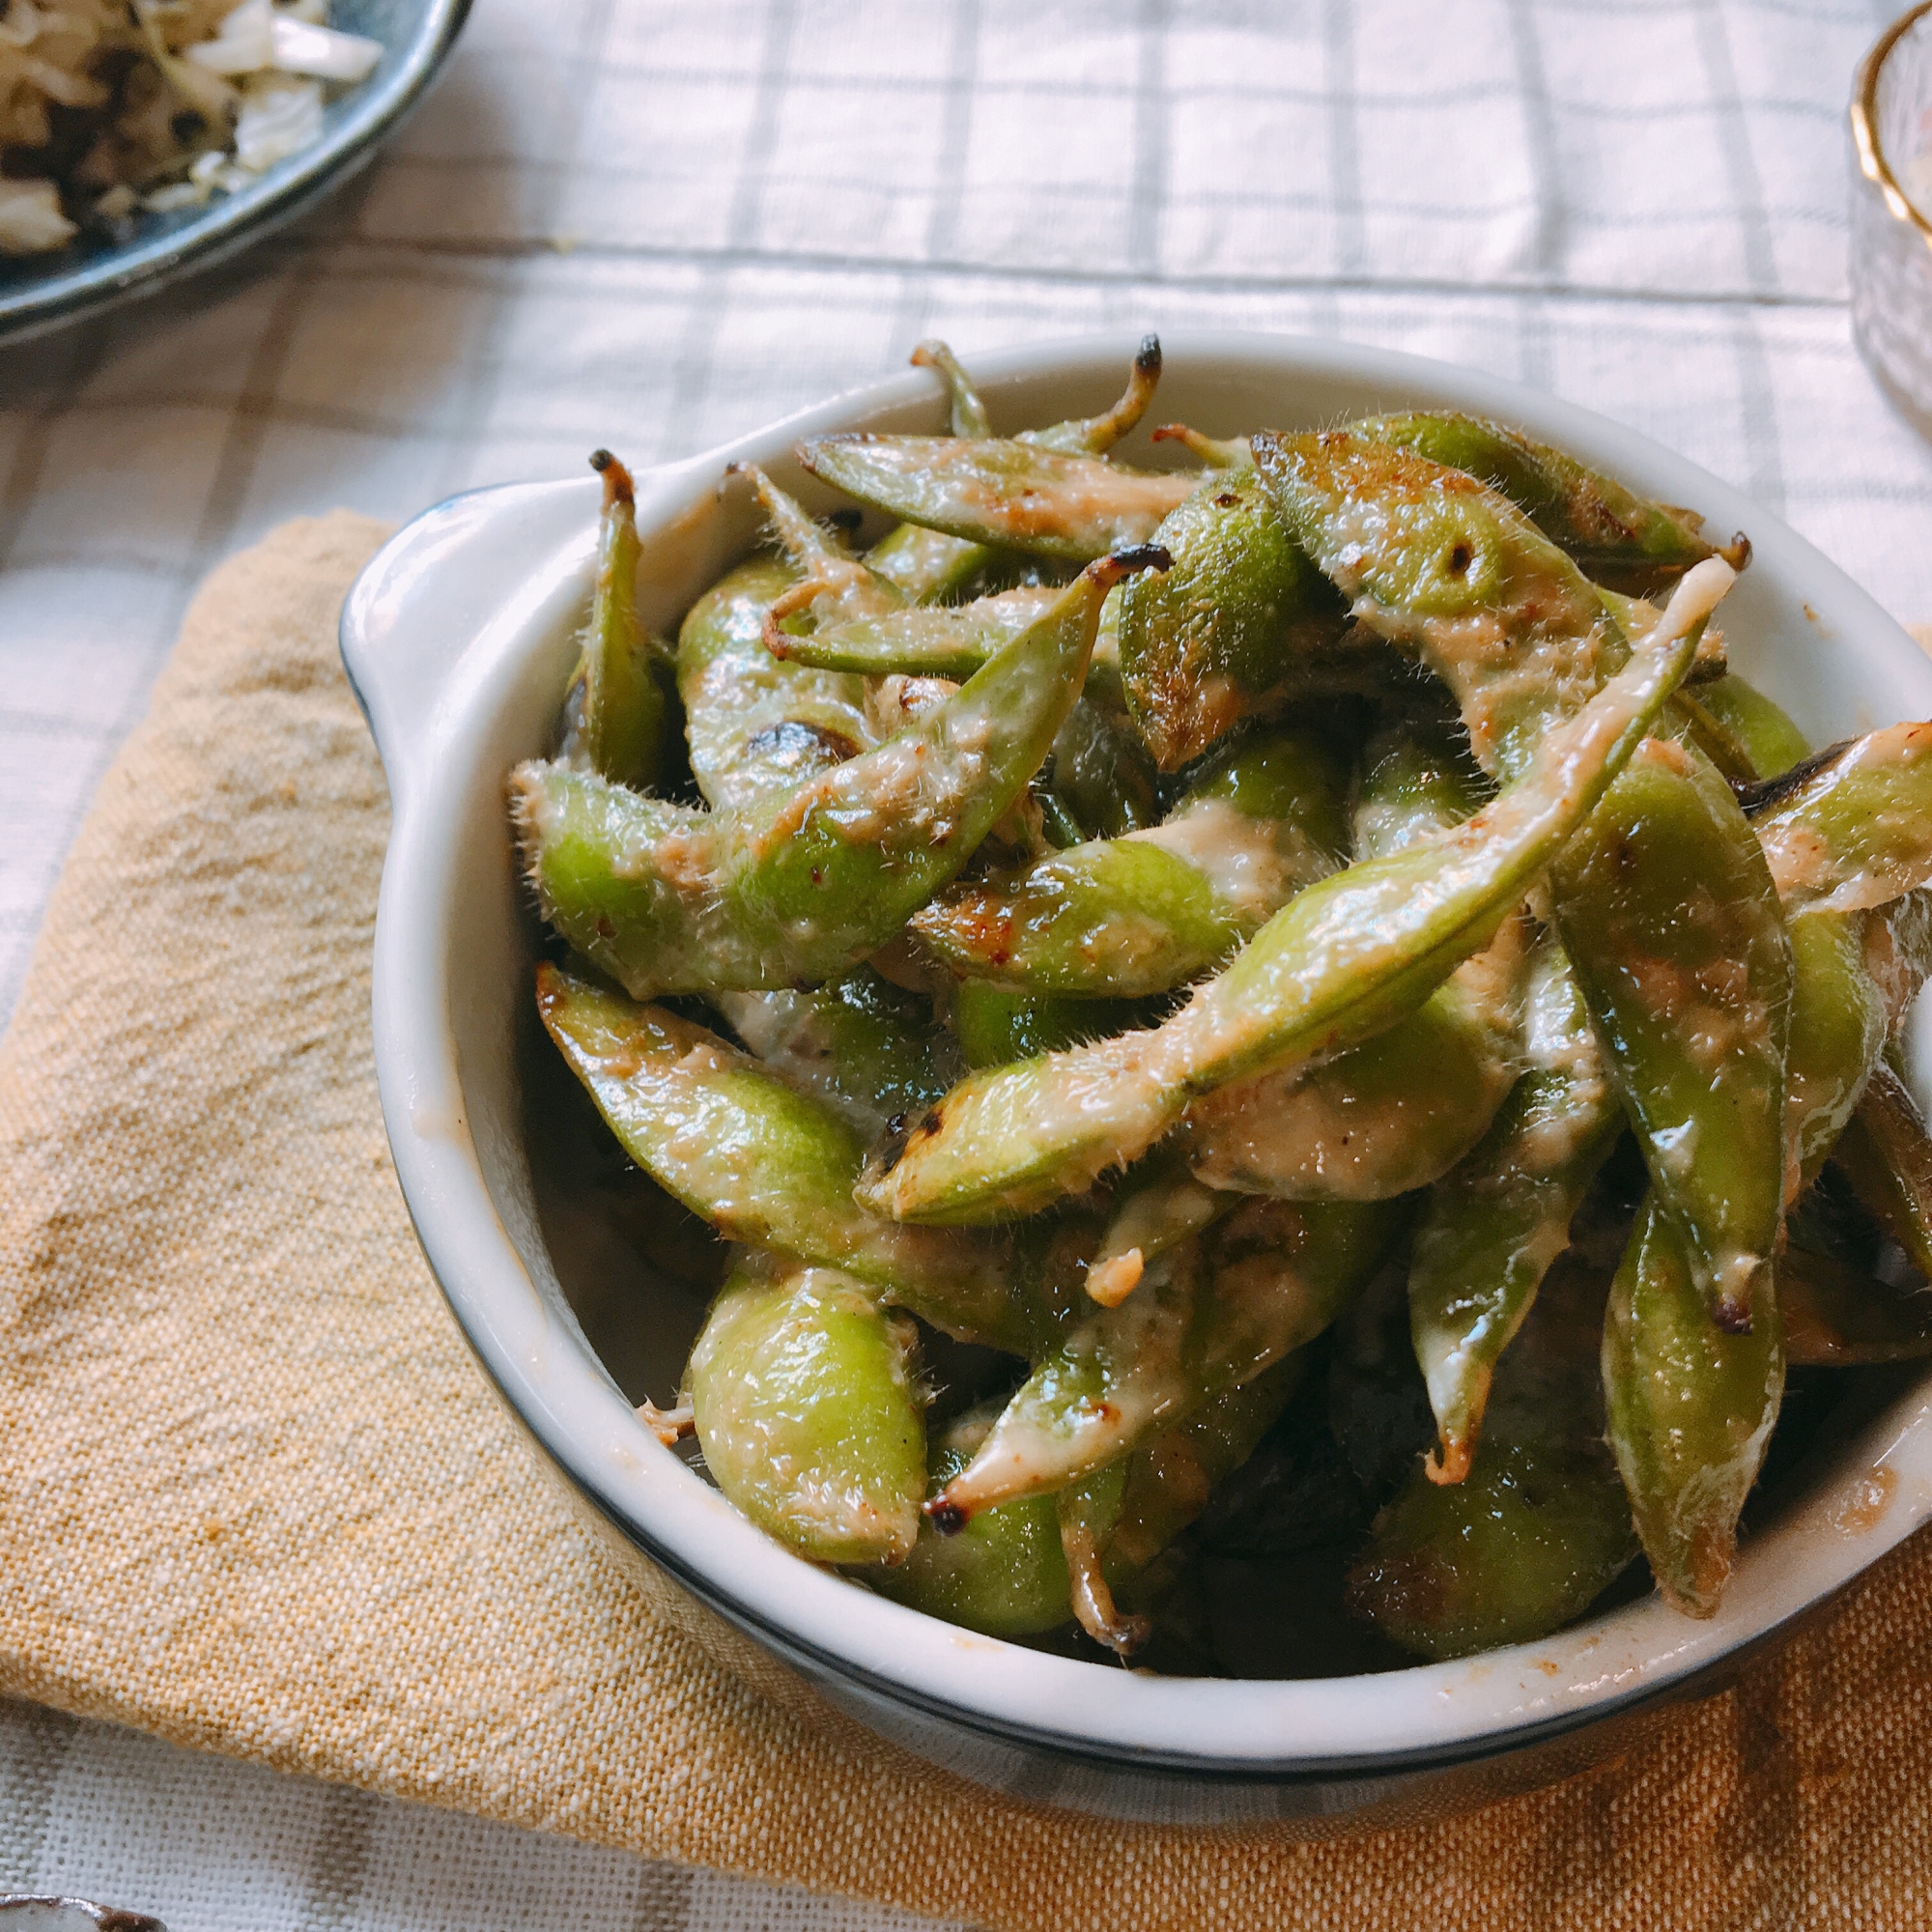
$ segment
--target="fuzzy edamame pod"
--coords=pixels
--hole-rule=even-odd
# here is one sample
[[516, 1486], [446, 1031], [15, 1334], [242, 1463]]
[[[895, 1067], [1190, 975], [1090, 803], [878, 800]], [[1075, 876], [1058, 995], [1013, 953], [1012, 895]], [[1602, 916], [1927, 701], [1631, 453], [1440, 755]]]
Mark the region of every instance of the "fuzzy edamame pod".
[[766, 612], [798, 581], [799, 573], [781, 558], [759, 555], [732, 569], [695, 604], [679, 630], [677, 670], [693, 773], [705, 799], [717, 810], [743, 809], [790, 792], [806, 781], [874, 748], [877, 739], [867, 707], [863, 678], [781, 663], [766, 649], [763, 639]]
[[1164, 519], [1155, 537], [1176, 560], [1159, 586], [1129, 585], [1121, 593], [1120, 664], [1134, 717], [1161, 770], [1175, 771], [1204, 753], [1244, 719], [1268, 708], [1294, 668], [1300, 646], [1338, 636], [1345, 614], [1336, 592], [1284, 527], [1267, 490], [1251, 468], [1212, 474]]
[[1057, 1492], [1122, 1459], [1157, 1433], [1195, 1412], [1209, 1398], [1247, 1382], [1322, 1331], [1375, 1272], [1401, 1228], [1401, 1210], [1380, 1205], [1256, 1202], [1236, 1212], [1204, 1242], [1181, 1243], [1151, 1263], [1133, 1293], [1117, 1307], [1090, 1309], [1036, 1368], [967, 1466], [925, 1508], [944, 1531], [1014, 1497]]
[[[1516, 1077], [1520, 983], [1526, 955], [1520, 922], [1511, 921], [1488, 949], [1463, 963], [1423, 1004], [1374, 1038], [1316, 1065], [1264, 1073], [1219, 1089], [1193, 1103], [1184, 1122], [1196, 1176], [1211, 1187], [1302, 1199], [1381, 1199], [1428, 1185], [1462, 1158], [1482, 1136]], [[1468, 817], [1485, 787], [1442, 731], [1424, 725], [1386, 727], [1367, 747], [1355, 810], [1356, 850], [1380, 857]]]
[[1145, 1020], [1145, 1003], [1077, 995], [1015, 993], [977, 979], [960, 982], [955, 996], [954, 1026], [962, 1057], [969, 1069], [998, 1066], [1119, 1034]]
[[565, 732], [559, 755], [569, 762], [582, 764], [616, 783], [646, 789], [662, 777], [668, 722], [667, 695], [636, 608], [636, 581], [639, 555], [633, 480], [626, 467], [604, 449], [589, 459], [603, 480], [604, 491], [597, 569], [591, 617], [580, 663], [565, 701]]
[[804, 1556], [825, 1563], [899, 1563], [913, 1550], [925, 1483], [923, 1396], [917, 1383], [917, 1341], [910, 1321], [882, 1308], [868, 1286], [831, 1268], [808, 1267], [776, 1278], [743, 1267], [725, 1282], [693, 1351], [687, 1378], [696, 1428], [707, 1467], [728, 1498], [752, 1521]]
[[1580, 1615], [1637, 1554], [1630, 1504], [1605, 1443], [1596, 1348], [1606, 1284], [1574, 1256], [1553, 1268], [1513, 1349], [1498, 1368], [1491, 1419], [1466, 1479], [1451, 1487], [1431, 1481], [1425, 1465], [1412, 1465], [1401, 1488], [1378, 1516], [1349, 1579], [1349, 1603], [1404, 1646], [1432, 1658], [1450, 1658], [1544, 1635]]
[[1337, 748], [1309, 730], [1283, 730], [1253, 740], [1198, 781], [1166, 824], [1049, 855], [1010, 882], [965, 885], [919, 911], [910, 923], [930, 951], [954, 971], [1013, 991], [1130, 997], [1158, 993], [1183, 983], [1225, 957], [1299, 889], [1333, 870], [1346, 841], [1347, 767]]
[[1611, 1288], [1603, 1332], [1602, 1364], [1608, 1435], [1645, 1552], [1664, 1597], [1688, 1615], [1715, 1615], [1734, 1559], [1739, 1516], [1764, 1459], [1781, 1401], [1785, 1363], [1779, 1308], [1767, 1272], [1758, 1279], [1747, 1328], [1726, 1329], [1713, 1322], [1680, 1226], [1653, 1193], [1646, 1197]]
[[1851, 912], [1887, 904], [1932, 882], [1932, 723], [1900, 724], [1824, 751], [1746, 795], [1746, 808], [1788, 914], [1813, 910]]
[[545, 963], [537, 968], [537, 1001], [545, 1028], [628, 1153], [663, 1188], [731, 1239], [778, 1249], [856, 1276], [951, 1334], [1027, 1354], [1032, 1334], [1006, 1246], [969, 1236], [897, 1227], [862, 1212], [851, 1198], [864, 1154], [860, 1136], [831, 1105], [796, 1089], [703, 1029], [660, 1008], [641, 1007], [580, 975]]
[[1809, 755], [1811, 747], [1784, 710], [1734, 671], [1699, 687], [1697, 701], [1722, 724], [1745, 749], [1759, 780], [1780, 776]]
[[1570, 1242], [1570, 1223], [1623, 1124], [1621, 1107], [1568, 960], [1554, 939], [1545, 939], [1532, 955], [1522, 1044], [1528, 1063], [1481, 1144], [1434, 1186], [1413, 1242], [1408, 1282], [1411, 1335], [1438, 1429], [1438, 1446], [1426, 1470], [1439, 1484], [1459, 1484], [1468, 1475], [1499, 1360], [1527, 1317], [1545, 1276]]
[[899, 519], [977, 543], [1077, 562], [1091, 561], [1117, 548], [1148, 543], [1162, 519], [1196, 487], [1193, 475], [1134, 471], [1095, 457], [1016, 440], [969, 440], [850, 433], [816, 438], [798, 445], [797, 458], [813, 475]]
[[1414, 451], [1444, 467], [1473, 475], [1511, 500], [1593, 579], [1639, 595], [1670, 584], [1689, 568], [1716, 554], [1742, 571], [1750, 548], [1741, 536], [1720, 550], [1701, 536], [1701, 520], [1692, 512], [1650, 500], [1564, 451], [1498, 422], [1457, 412], [1429, 412], [1373, 417], [1350, 425], [1353, 433]]
[[512, 799], [526, 865], [546, 916], [581, 953], [641, 999], [661, 992], [771, 989], [833, 978], [895, 937], [912, 913], [961, 868], [983, 837], [1024, 792], [1080, 688], [1105, 592], [1130, 572], [1160, 561], [1157, 552], [1102, 558], [1067, 588], [1048, 612], [961, 688], [879, 747], [757, 806], [707, 814], [643, 798], [556, 765], [522, 764], [512, 776]]
[[959, 1075], [959, 1056], [950, 1034], [934, 1022], [927, 1001], [889, 982], [869, 967], [862, 967], [815, 991], [719, 993], [712, 1002], [757, 1059], [838, 1109], [862, 1134], [877, 1134], [894, 1116], [922, 1110], [942, 1095]]
[[[942, 1534], [926, 1522], [908, 1560], [890, 1571], [867, 1574], [871, 1587], [900, 1603], [990, 1635], [1012, 1637], [1038, 1634], [1065, 1623], [1071, 1613], [1071, 1585], [1056, 1495], [1035, 1493], [977, 1514], [954, 1534]], [[1089, 1511], [1105, 1502], [1098, 1556], [1106, 1584], [1119, 1589], [1141, 1572], [1202, 1514], [1214, 1488], [1246, 1460], [1288, 1404], [1306, 1374], [1306, 1355], [1297, 1351], [1238, 1388], [1208, 1400], [1181, 1424], [1158, 1435], [1114, 1472], [1107, 1496], [1088, 1495]], [[999, 1404], [981, 1405], [943, 1434], [931, 1451], [930, 1492], [936, 1495], [968, 1465], [998, 1419]]]
[[861, 1187], [864, 1202], [901, 1220], [954, 1221], [1007, 1219], [1086, 1187], [1103, 1170], [1131, 1160], [1168, 1129], [1195, 1097], [1244, 1074], [1339, 1049], [1380, 1032], [1426, 1000], [1464, 958], [1488, 943], [1528, 887], [1586, 818], [1653, 722], [1691, 657], [1695, 628], [1732, 579], [1717, 561], [1691, 572], [1640, 652], [1577, 717], [1548, 732], [1526, 771], [1472, 819], [1385, 857], [1362, 862], [1307, 889], [1277, 913], [1234, 963], [1158, 1029], [971, 1076], [885, 1155]]
[[1581, 836], [1551, 870], [1556, 924], [1591, 1011], [1611, 1073], [1637, 1132], [1660, 1204], [1682, 1226], [1690, 1264], [1719, 1323], [1739, 1329], [1765, 1295], [1781, 1225], [1785, 1171], [1785, 1063], [1792, 997], [1792, 952], [1769, 869], [1729, 787], [1709, 766], [1671, 741], [1652, 739], [1633, 757]]

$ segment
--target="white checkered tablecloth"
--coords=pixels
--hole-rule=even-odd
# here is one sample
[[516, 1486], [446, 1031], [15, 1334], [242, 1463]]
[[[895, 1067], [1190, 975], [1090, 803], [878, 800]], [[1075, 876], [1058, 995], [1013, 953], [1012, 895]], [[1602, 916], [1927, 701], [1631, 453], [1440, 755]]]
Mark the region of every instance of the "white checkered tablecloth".
[[[287, 515], [344, 504], [396, 519], [468, 485], [575, 471], [597, 442], [640, 463], [681, 455], [902, 362], [925, 333], [973, 351], [1087, 328], [1225, 327], [1319, 333], [1411, 350], [1524, 379], [1620, 418], [1736, 482], [1820, 545], [1904, 619], [1932, 617], [1932, 453], [1883, 405], [1851, 349], [1845, 301], [1846, 99], [1852, 68], [1895, 0], [1159, 0], [1045, 7], [1033, 0], [481, 0], [444, 83], [388, 157], [307, 227], [223, 275], [103, 324], [0, 355], [0, 1015], [12, 1007], [46, 895], [103, 765], [141, 708], [192, 586], [213, 563]], [[0, 1708], [0, 1888], [89, 1889], [162, 1915], [175, 1932], [351, 1928], [883, 1927], [889, 1916], [664, 1867], [195, 1757], [113, 1730]]]

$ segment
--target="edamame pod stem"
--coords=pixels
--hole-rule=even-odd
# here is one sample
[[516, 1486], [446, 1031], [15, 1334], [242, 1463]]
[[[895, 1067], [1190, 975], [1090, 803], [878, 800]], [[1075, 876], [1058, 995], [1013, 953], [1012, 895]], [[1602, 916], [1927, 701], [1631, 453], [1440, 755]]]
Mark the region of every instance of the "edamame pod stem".
[[1235, 961], [1160, 1028], [969, 1077], [881, 1160], [860, 1190], [867, 1205], [901, 1220], [954, 1221], [1007, 1219], [1086, 1187], [1108, 1167], [1128, 1162], [1162, 1135], [1195, 1097], [1244, 1074], [1338, 1050], [1381, 1031], [1422, 1003], [1463, 958], [1482, 948], [1591, 810], [1653, 722], [1694, 651], [1694, 631], [1733, 577], [1715, 559], [1689, 574], [1642, 651], [1574, 719], [1548, 732], [1527, 770], [1474, 818], [1381, 859], [1364, 861], [1309, 888], [1277, 913]]
[[705, 799], [718, 810], [742, 810], [795, 790], [800, 784], [876, 747], [864, 679], [778, 661], [762, 640], [769, 607], [797, 581], [797, 571], [778, 557], [762, 556], [737, 566], [696, 601], [680, 628], [676, 667], [693, 773]]
[[1020, 432], [1015, 440], [1065, 452], [1102, 456], [1139, 424], [1153, 397], [1162, 372], [1163, 358], [1158, 336], [1151, 332], [1143, 337], [1130, 367], [1126, 386], [1119, 401], [1097, 416], [1068, 420], [1044, 429]]
[[898, 437], [854, 432], [813, 439], [798, 445], [797, 458], [813, 475], [899, 519], [953, 536], [1033, 554], [1088, 562], [1118, 548], [1147, 543], [1161, 521], [1196, 485], [1194, 476], [1128, 470], [1101, 459], [1017, 440]]
[[724, 474], [749, 477], [770, 521], [773, 531], [799, 578], [773, 602], [765, 616], [765, 635], [768, 640], [793, 613], [810, 610], [815, 621], [838, 622], [872, 617], [904, 608], [906, 594], [897, 584], [871, 568], [868, 562], [851, 554], [840, 536], [810, 516], [791, 495], [779, 488], [760, 467], [753, 464], [732, 464]]
[[666, 1190], [730, 1239], [778, 1249], [852, 1274], [952, 1335], [1026, 1354], [1032, 1330], [1012, 1285], [1012, 1261], [1006, 1246], [972, 1237], [901, 1228], [863, 1213], [851, 1199], [863, 1153], [859, 1136], [831, 1106], [793, 1088], [713, 1035], [663, 1009], [640, 1007], [579, 975], [545, 963], [537, 968], [537, 1007], [548, 1032], [629, 1155]]
[[1653, 1194], [1646, 1197], [1611, 1289], [1603, 1333], [1602, 1367], [1609, 1437], [1645, 1552], [1665, 1599], [1692, 1617], [1715, 1615], [1732, 1566], [1739, 1516], [1763, 1461], [1780, 1405], [1785, 1368], [1779, 1309], [1766, 1275], [1746, 1329], [1725, 1330], [1712, 1322], [1681, 1229]]
[[1548, 1271], [1569, 1244], [1571, 1220], [1623, 1125], [1622, 1109], [1568, 961], [1555, 940], [1547, 938], [1532, 957], [1523, 1043], [1528, 1063], [1482, 1143], [1434, 1186], [1412, 1247], [1408, 1284], [1411, 1335], [1438, 1429], [1439, 1446], [1425, 1467], [1436, 1483], [1460, 1484], [1470, 1471], [1498, 1361], [1522, 1325]]
[[1546, 1635], [1581, 1614], [1637, 1554], [1631, 1507], [1603, 1438], [1604, 1409], [1596, 1360], [1605, 1284], [1574, 1256], [1556, 1265], [1498, 1373], [1492, 1419], [1466, 1480], [1446, 1488], [1431, 1480], [1427, 1465], [1412, 1466], [1400, 1491], [1379, 1514], [1349, 1577], [1348, 1602], [1396, 1640], [1429, 1658], [1450, 1658]]
[[979, 1512], [1021, 1496], [1057, 1492], [1125, 1456], [1160, 1430], [1184, 1420], [1209, 1398], [1250, 1380], [1323, 1330], [1378, 1267], [1400, 1227], [1401, 1212], [1380, 1205], [1256, 1203], [1250, 1203], [1202, 1241], [1176, 1246], [1150, 1265], [1137, 1290], [1116, 1308], [1089, 1310], [1039, 1365], [1007, 1407], [971, 1463], [924, 1507], [941, 1530], [956, 1529]]
[[1070, 707], [1085, 673], [1102, 598], [1121, 578], [1162, 559], [1142, 551], [1101, 559], [1066, 589], [1049, 612], [945, 701], [876, 749], [753, 809], [706, 814], [649, 801], [555, 765], [523, 764], [512, 774], [512, 802], [526, 864], [546, 917], [581, 953], [641, 999], [661, 992], [771, 989], [833, 978], [895, 937], [914, 911], [953, 876], [1027, 786]]
[[1828, 1256], [1790, 1246], [1778, 1263], [1777, 1293], [1784, 1322], [1787, 1361], [1794, 1366], [1855, 1367], [1919, 1358], [1932, 1353], [1932, 1290], [1921, 1280], [1902, 1285], [1888, 1282]]
[[1746, 808], [1788, 914], [1812, 908], [1845, 913], [1883, 905], [1932, 882], [1932, 723], [1899, 724], [1821, 753], [1747, 794]]
[[589, 628], [565, 709], [566, 730], [559, 755], [615, 782], [645, 789], [662, 776], [668, 718], [666, 696], [636, 606], [636, 580], [639, 554], [633, 482], [628, 469], [607, 450], [596, 451], [589, 461], [603, 479], [604, 492], [597, 572]]
[[1344, 809], [1349, 774], [1337, 748], [1310, 730], [1285, 730], [1255, 739], [1202, 778], [1164, 825], [1051, 854], [1008, 884], [971, 884], [926, 905], [910, 923], [929, 950], [954, 971], [1015, 991], [1131, 997], [1158, 993], [1183, 983], [1227, 956], [1300, 888], [1333, 871], [1348, 838]]
[[698, 1441], [708, 1469], [730, 1501], [753, 1523], [811, 1561], [844, 1563], [901, 1563], [914, 1548], [925, 1481], [923, 1396], [917, 1383], [917, 1338], [909, 1320], [882, 1309], [868, 1286], [832, 1268], [809, 1267], [775, 1279], [743, 1267], [725, 1283], [695, 1347], [687, 1376]]
[[1122, 594], [1120, 639], [1122, 671], [1136, 723], [1162, 771], [1175, 771], [1203, 753], [1243, 719], [1278, 705], [1283, 687], [1310, 647], [1332, 641], [1341, 632], [1345, 612], [1333, 588], [1284, 526], [1266, 487], [1251, 468], [1211, 474], [1164, 519], [1155, 537], [1176, 560], [1159, 586], [1128, 585]]
[[1551, 870], [1555, 921], [1643, 1151], [1660, 1205], [1684, 1230], [1686, 1257], [1720, 1325], [1740, 1330], [1768, 1293], [1785, 1195], [1785, 1063], [1792, 997], [1792, 952], [1769, 869], [1729, 787], [1709, 766], [1670, 740], [1652, 739], [1634, 755], [1583, 832]]
[[935, 337], [917, 344], [909, 359], [913, 366], [936, 369], [947, 384], [951, 416], [951, 432], [957, 439], [983, 439], [992, 435], [990, 420], [978, 389], [947, 343]]
[[1457, 412], [1439, 412], [1369, 417], [1350, 426], [1355, 434], [1410, 449], [1444, 467], [1473, 475], [1511, 500], [1593, 579], [1638, 595], [1672, 583], [1689, 568], [1716, 554], [1741, 572], [1749, 557], [1749, 543], [1740, 535], [1719, 550], [1701, 536], [1701, 520], [1694, 513], [1647, 499], [1564, 451], [1499, 423]]
[[958, 1055], [951, 1035], [933, 1021], [928, 1002], [885, 980], [869, 967], [862, 967], [813, 992], [725, 992], [712, 996], [714, 1004], [758, 1060], [835, 1107], [864, 1135], [876, 1135], [893, 1117], [929, 1107], [958, 1076]]
[[1834, 1148], [1834, 1159], [1860, 1199], [1920, 1273], [1932, 1279], [1932, 1142], [1915, 1098], [1890, 1063], [1882, 1060], [1874, 1070], [1853, 1117]]

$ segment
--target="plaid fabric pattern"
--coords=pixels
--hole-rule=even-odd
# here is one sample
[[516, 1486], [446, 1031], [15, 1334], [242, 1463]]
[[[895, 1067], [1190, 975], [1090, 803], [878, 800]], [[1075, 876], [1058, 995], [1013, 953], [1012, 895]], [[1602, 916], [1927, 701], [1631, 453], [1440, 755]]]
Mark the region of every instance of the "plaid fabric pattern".
[[[599, 442], [640, 464], [680, 456], [901, 362], [923, 334], [973, 351], [1087, 328], [1221, 327], [1324, 334], [1402, 348], [1519, 377], [1618, 417], [1738, 483], [1817, 543], [1904, 619], [1932, 616], [1932, 454], [1881, 401], [1851, 348], [1845, 297], [1846, 99], [1852, 68], [1895, 0], [1076, 0], [1050, 8], [1018, 0], [481, 0], [443, 84], [387, 158], [303, 228], [212, 280], [0, 358], [0, 1018], [11, 1007], [46, 895], [100, 771], [141, 708], [192, 586], [213, 563], [284, 517], [339, 503], [399, 520], [454, 490], [575, 469]], [[0, 1717], [0, 1887], [113, 1891], [188, 1932], [307, 1925], [884, 1926], [888, 1918], [327, 1793], [17, 1711]], [[153, 1860], [111, 1859], [102, 1834], [154, 1846]]]

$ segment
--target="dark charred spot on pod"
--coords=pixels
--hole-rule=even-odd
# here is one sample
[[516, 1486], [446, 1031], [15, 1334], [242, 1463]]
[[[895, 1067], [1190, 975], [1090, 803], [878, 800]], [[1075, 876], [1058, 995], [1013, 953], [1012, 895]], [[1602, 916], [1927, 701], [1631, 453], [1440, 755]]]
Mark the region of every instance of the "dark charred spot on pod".
[[1473, 550], [1466, 541], [1458, 541], [1451, 549], [1447, 561], [1450, 572], [1458, 577], [1466, 575], [1473, 561]]
[[607, 914], [599, 914], [596, 919], [594, 928], [599, 938], [608, 941], [614, 940], [617, 928]]
[[828, 514], [826, 521], [837, 529], [848, 536], [857, 533], [863, 521], [863, 512], [857, 508], [848, 506], [835, 509]]
[[937, 1533], [943, 1537], [956, 1536], [967, 1526], [969, 1519], [965, 1511], [942, 1495], [931, 1499], [923, 1505], [923, 1512]]
[[1725, 1333], [1743, 1336], [1752, 1333], [1752, 1320], [1748, 1305], [1736, 1305], [1720, 1300], [1715, 1311], [1716, 1325]]
[[943, 1113], [937, 1106], [928, 1110], [920, 1122], [915, 1131], [918, 1136], [930, 1137], [940, 1132], [944, 1124]]
[[1135, 369], [1145, 375], [1158, 375], [1162, 367], [1163, 357], [1160, 342], [1157, 333], [1150, 332], [1144, 336], [1135, 357]]
[[1108, 560], [1118, 567], [1121, 576], [1131, 575], [1150, 569], [1164, 572], [1173, 568], [1173, 555], [1163, 545], [1144, 543], [1113, 551]]
[[601, 475], [615, 460], [611, 450], [600, 447], [591, 453], [588, 460], [592, 469]]
[[828, 761], [844, 762], [858, 756], [861, 748], [845, 735], [831, 728], [788, 718], [761, 728], [744, 742], [746, 755], [771, 761], [775, 766], [817, 769]]
[[1236, 507], [1239, 500], [1238, 496], [1233, 492], [1223, 492], [1215, 496], [1214, 502], [1217, 507], [1226, 508]]
[[1776, 806], [1799, 791], [1811, 780], [1832, 766], [1858, 743], [1857, 739], [1839, 741], [1809, 756], [1776, 777], [1734, 787], [1746, 815], [1753, 815]]

